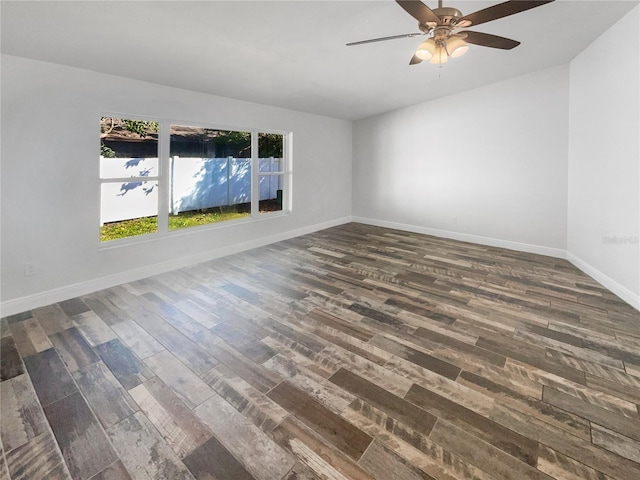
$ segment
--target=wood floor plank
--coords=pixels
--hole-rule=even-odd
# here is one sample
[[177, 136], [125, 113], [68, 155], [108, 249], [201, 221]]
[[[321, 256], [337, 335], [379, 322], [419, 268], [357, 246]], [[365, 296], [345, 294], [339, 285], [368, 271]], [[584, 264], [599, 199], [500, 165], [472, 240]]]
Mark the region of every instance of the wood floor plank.
[[490, 444], [532, 466], [537, 466], [538, 450], [538, 443], [503, 426], [444, 397], [422, 387], [414, 384], [405, 397], [405, 399], [435, 416], [459, 427]]
[[[311, 451], [312, 454], [316, 455], [315, 463], [313, 460], [305, 460], [305, 464], [301, 461], [296, 462], [296, 463], [292, 469], [282, 480], [320, 480], [328, 478], [334, 480], [343, 480], [347, 477], [343, 476], [338, 472], [332, 476], [325, 473], [327, 468], [331, 468], [325, 460], [315, 454], [315, 452]], [[323, 471], [324, 477], [320, 477], [311, 467], [307, 466], [307, 464], [314, 465], [319, 470]]]
[[127, 347], [117, 338], [94, 347], [95, 351], [126, 390], [129, 390], [133, 388], [154, 376], [153, 372], [141, 361], [135, 356], [131, 350]]
[[450, 379], [455, 380], [460, 373], [461, 369], [451, 364], [419, 350], [404, 344], [385, 337], [375, 336], [369, 343], [407, 360], [433, 372]]
[[281, 478], [291, 469], [295, 462], [292, 456], [283, 450], [265, 434], [246, 419], [218, 395], [214, 393], [212, 397], [197, 407], [194, 411], [204, 424], [212, 431], [214, 435], [234, 457], [240, 461], [251, 475], [258, 480], [268, 480]]
[[164, 350], [164, 347], [154, 338], [133, 320], [126, 320], [110, 326], [118, 336], [139, 358], [144, 359], [149, 356], [153, 355]]
[[[480, 375], [463, 371], [457, 381], [490, 395], [500, 403], [512, 409], [518, 410], [524, 414], [533, 416], [545, 422], [565, 430], [569, 433], [586, 440], [590, 440], [590, 426], [588, 421], [580, 416], [568, 412], [541, 400], [542, 396], [542, 386], [529, 396], [514, 387], [509, 378], [505, 384], [496, 382], [501, 379], [492, 373]], [[502, 373], [508, 378], [508, 373]]]
[[3, 382], [0, 388], [0, 437], [2, 448], [6, 451], [10, 451], [24, 445], [34, 438], [48, 431], [47, 420], [28, 376], [24, 374]]
[[131, 477], [124, 466], [121, 460], [118, 460], [110, 465], [100, 472], [92, 477], [91, 480], [131, 480]]
[[632, 461], [640, 463], [640, 442], [637, 441], [597, 424], [592, 423], [592, 440], [594, 444], [613, 452]]
[[4, 452], [0, 450], [0, 480], [10, 480], [10, 474], [9, 474], [7, 466], [5, 457]]
[[610, 429], [634, 439], [640, 442], [640, 420], [635, 420], [615, 413], [611, 411], [570, 395], [563, 393], [552, 388], [545, 387], [543, 398], [544, 401], [564, 410], [583, 417], [590, 421]]
[[156, 314], [143, 311], [139, 311], [135, 316], [134, 321], [149, 333], [161, 344], [195, 373], [199, 375], [215, 366], [216, 363], [206, 351], [201, 348], [162, 318]]
[[220, 344], [209, 351], [216, 359], [225, 365], [237, 375], [262, 392], [265, 393], [275, 386], [281, 379], [278, 375], [260, 365], [256, 364], [246, 357], [225, 344]]
[[11, 480], [25, 480], [42, 479], [71, 480], [71, 476], [59, 449], [53, 434], [48, 431], [33, 438], [23, 445], [5, 453], [8, 472]]
[[409, 463], [382, 445], [377, 442], [373, 442], [371, 446], [359, 461], [359, 463], [363, 468], [371, 473], [376, 477], [391, 480], [434, 480], [433, 477], [422, 471]]
[[362, 409], [355, 403], [341, 415], [376, 439], [380, 443], [414, 465], [435, 478], [446, 480], [493, 480], [493, 477], [419, 433], [405, 426], [376, 408], [361, 402]]
[[93, 413], [79, 392], [77, 392], [44, 407], [44, 410], [71, 475], [75, 479], [89, 479], [115, 461], [117, 457]]
[[1, 317], [0, 320], [0, 339], [3, 338], [7, 337], [12, 335], [12, 334], [9, 328], [9, 324], [6, 317]]
[[163, 480], [167, 479], [178, 480], [194, 480], [193, 476], [170, 448], [164, 442], [148, 419], [141, 412], [137, 412], [133, 415], [128, 417], [108, 429], [107, 433], [120, 458], [133, 480]]
[[42, 307], [32, 310], [33, 315], [38, 321], [48, 336], [73, 327], [74, 325], [72, 321], [64, 312], [59, 305], [50, 305], [48, 306]]
[[215, 374], [217, 379], [213, 380], [214, 371], [211, 372], [211, 379], [208, 383], [217, 393], [255, 425], [266, 433], [269, 433], [289, 415], [289, 413], [268, 397], [254, 387], [235, 375], [231, 372], [222, 373], [223, 368], [218, 368]]
[[340, 318], [329, 313], [316, 308], [307, 315], [309, 317], [329, 327], [366, 342], [374, 336], [374, 333], [365, 328], [343, 320]]
[[58, 304], [64, 313], [69, 317], [71, 317], [90, 311], [90, 309], [81, 298], [75, 298], [67, 300], [63, 301]]
[[389, 392], [383, 388], [369, 381], [346, 369], [342, 368], [328, 379], [333, 383], [348, 391], [360, 399], [380, 409], [391, 417], [395, 418], [416, 431], [428, 436], [431, 431], [437, 418], [426, 411]]
[[552, 479], [548, 475], [525, 463], [517, 460], [510, 455], [470, 434], [463, 429], [457, 427], [445, 421], [439, 420], [434, 427], [430, 439], [467, 460], [471, 463], [498, 479], [509, 480], [516, 479]]
[[445, 335], [434, 330], [422, 327], [420, 327], [413, 333], [417, 337], [427, 340], [432, 343], [432, 347], [435, 351], [439, 348], [448, 348], [462, 354], [466, 357], [476, 358], [480, 361], [501, 367], [503, 367], [506, 361], [506, 357], [498, 353], [478, 347], [478, 346], [464, 342], [448, 335]]
[[570, 395], [587, 400], [591, 403], [633, 419], [638, 418], [638, 412], [635, 404], [604, 392], [578, 384], [572, 382], [542, 369], [537, 369], [528, 365], [513, 361], [509, 359], [506, 364], [506, 368], [511, 371], [535, 379], [546, 387], [550, 387]]
[[340, 480], [344, 477], [349, 479], [368, 480], [373, 480], [373, 477], [355, 463], [355, 461], [325, 439], [291, 415], [286, 419], [273, 431], [271, 435], [278, 444], [289, 451], [312, 470], [318, 476], [323, 479], [328, 478]]
[[184, 458], [199, 447], [211, 437], [211, 432], [205, 428], [192, 411], [184, 405], [180, 399], [165, 385], [156, 377], [155, 377], [129, 391], [131, 395], [140, 408], [163, 436], [174, 451], [180, 458]]
[[341, 388], [337, 388], [332, 382], [296, 363], [283, 355], [278, 354], [264, 364], [265, 367], [277, 373], [301, 390], [317, 400], [322, 404], [336, 413], [340, 413], [354, 400], [354, 396]]
[[38, 397], [42, 406], [44, 407], [51, 403], [61, 399], [77, 391], [77, 388], [71, 376], [55, 350], [52, 348], [26, 358], [25, 363], [28, 372]]
[[170, 353], [166, 351], [162, 351], [145, 359], [146, 364], [188, 407], [192, 409], [203, 402], [214, 394], [213, 390], [175, 357]]
[[223, 321], [212, 312], [205, 308], [204, 308], [197, 303], [189, 299], [183, 300], [176, 303], [176, 307], [183, 313], [199, 323], [203, 326], [208, 329], [213, 327]]
[[223, 339], [236, 350], [241, 353], [254, 362], [259, 364], [264, 362], [275, 355], [276, 352], [272, 350], [269, 346], [260, 342], [260, 340], [244, 333], [241, 329], [236, 328], [231, 324], [227, 322], [222, 322], [210, 330]]
[[221, 342], [221, 338], [205, 327], [203, 325], [182, 312], [166, 318], [166, 321], [201, 348], [207, 351], [216, 345]]
[[184, 459], [184, 463], [197, 480], [222, 480], [226, 479], [243, 480], [254, 480], [254, 478], [243, 466], [215, 437], [212, 437]]
[[72, 374], [80, 390], [93, 409], [102, 425], [105, 429], [111, 426], [132, 414], [137, 408], [133, 400], [120, 384], [108, 368], [101, 362], [96, 362], [80, 369]]
[[270, 391], [267, 395], [288, 411], [292, 412], [298, 419], [316, 431], [328, 441], [337, 447], [347, 455], [356, 460], [360, 458], [372, 440], [369, 436], [352, 425], [288, 382], [284, 381]]
[[67, 367], [69, 371], [74, 372], [90, 364], [99, 361], [98, 357], [89, 344], [83, 336], [78, 328], [74, 327], [49, 336], [56, 350]]
[[109, 341], [115, 339], [116, 335], [110, 327], [97, 315], [93, 311], [89, 310], [89, 311], [76, 315], [72, 320], [87, 341], [92, 346], [96, 346]]
[[567, 456], [561, 454], [545, 446], [540, 446], [540, 455], [538, 459], [538, 469], [550, 476], [556, 478], [571, 480], [599, 480], [612, 477], [606, 477], [603, 473], [593, 469]]
[[28, 310], [23, 312], [5, 317], [1, 318], [8, 324], [11, 324], [24, 321], [28, 319], [33, 317], [33, 312]]
[[12, 336], [8, 336], [0, 340], [0, 381], [8, 380], [24, 373], [24, 365]]
[[584, 385], [586, 383], [584, 373], [571, 368], [553, 363], [546, 358], [546, 350], [539, 346], [531, 344], [527, 342], [510, 339], [504, 339], [494, 335], [492, 338], [485, 337], [481, 337], [476, 344], [476, 346], [499, 353], [505, 356], [522, 362], [553, 374]]
[[[640, 377], [633, 375], [627, 375], [616, 372], [607, 371], [609, 378], [602, 378], [602, 375], [593, 375], [589, 373], [586, 374], [587, 387], [601, 391], [615, 397], [618, 397], [631, 403], [640, 404]], [[629, 371], [629, 366], [625, 365], [626, 371]]]
[[317, 355], [316, 360], [318, 362], [332, 364], [334, 374], [340, 368], [344, 368], [359, 375], [368, 380], [381, 386], [396, 395], [403, 396], [408, 390], [413, 382], [403, 374], [399, 374], [387, 366], [395, 360], [390, 360], [382, 367], [357, 355], [332, 345], [327, 347]]
[[90, 307], [92, 311], [102, 319], [105, 323], [111, 327], [120, 322], [131, 319], [125, 308], [121, 308], [113, 303], [109, 298], [108, 294], [109, 290], [97, 292], [82, 297], [84, 302]]
[[13, 337], [20, 355], [24, 357], [38, 353], [52, 347], [52, 345], [46, 333], [36, 319], [32, 317], [23, 321], [14, 323], [9, 326], [10, 331]]
[[618, 480], [634, 480], [640, 477], [640, 464], [629, 460], [592, 444], [590, 440], [586, 440], [568, 434], [564, 431], [555, 428], [551, 425], [543, 422], [534, 417], [523, 415], [513, 410], [502, 408], [497, 408], [489, 415], [493, 420], [529, 438], [537, 440], [541, 445], [545, 445], [562, 454]]

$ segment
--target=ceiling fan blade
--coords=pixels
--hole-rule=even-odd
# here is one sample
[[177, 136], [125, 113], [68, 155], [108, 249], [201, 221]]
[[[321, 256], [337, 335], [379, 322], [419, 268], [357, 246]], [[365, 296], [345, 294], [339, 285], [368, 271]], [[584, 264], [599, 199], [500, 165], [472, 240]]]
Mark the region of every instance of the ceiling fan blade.
[[511, 0], [474, 12], [459, 19], [456, 24], [463, 27], [467, 27], [473, 25], [477, 25], [515, 14], [555, 1], [553, 0], [542, 0], [538, 1], [518, 0]]
[[426, 34], [421, 32], [419, 33], [413, 33], [390, 36], [372, 39], [347, 43], [346, 46], [352, 46], [365, 44], [377, 42], [390, 40], [402, 38], [422, 36]]
[[409, 65], [413, 65], [421, 63], [424, 60], [415, 55], [414, 55], [411, 60], [410, 59]]
[[432, 10], [419, 0], [396, 0], [397, 3], [408, 13], [422, 24], [433, 23], [439, 23], [440, 19]]
[[503, 37], [479, 32], [469, 31], [463, 31], [459, 33], [467, 36], [463, 39], [468, 43], [488, 47], [509, 50], [514, 48], [520, 44], [520, 42]]

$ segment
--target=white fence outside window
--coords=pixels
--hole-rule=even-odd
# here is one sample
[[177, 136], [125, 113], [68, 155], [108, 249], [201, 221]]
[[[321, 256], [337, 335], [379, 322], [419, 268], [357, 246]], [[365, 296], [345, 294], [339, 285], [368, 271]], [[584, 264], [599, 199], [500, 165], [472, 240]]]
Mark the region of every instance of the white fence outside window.
[[[170, 164], [170, 213], [175, 214], [185, 211], [227, 206], [251, 202], [251, 159], [241, 158], [196, 158], [172, 157]], [[103, 183], [102, 188], [101, 224], [156, 215], [158, 202], [158, 180], [142, 181], [143, 177], [158, 177], [158, 158], [110, 158], [100, 157], [100, 175], [102, 179], [137, 177], [130, 182]], [[259, 200], [277, 199], [277, 190], [282, 189], [282, 175], [260, 176]], [[280, 158], [259, 159], [259, 173], [280, 172], [283, 166]]]

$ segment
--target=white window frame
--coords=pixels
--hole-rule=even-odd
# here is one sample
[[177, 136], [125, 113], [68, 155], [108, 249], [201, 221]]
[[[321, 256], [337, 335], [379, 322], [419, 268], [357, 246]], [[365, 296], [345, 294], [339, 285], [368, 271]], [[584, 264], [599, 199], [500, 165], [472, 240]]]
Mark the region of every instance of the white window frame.
[[[98, 237], [99, 249], [104, 250], [176, 236], [217, 229], [250, 222], [288, 215], [292, 212], [292, 142], [293, 132], [260, 128], [232, 126], [180, 120], [170, 120], [129, 114], [103, 113], [99, 117], [110, 117], [124, 119], [158, 122], [158, 175], [153, 177], [144, 177], [145, 181], [155, 180], [158, 184], [158, 208], [156, 232], [106, 241], [100, 240], [100, 226], [98, 221]], [[169, 230], [168, 224], [170, 205], [170, 133], [172, 125], [219, 130], [247, 132], [251, 134], [251, 213], [249, 217], [218, 222], [205, 225]], [[260, 133], [278, 134], [283, 136], [283, 148], [282, 169], [277, 172], [259, 172], [259, 164], [258, 137]], [[259, 213], [259, 181], [261, 176], [278, 176], [283, 175], [283, 188], [282, 211]], [[103, 179], [98, 172], [98, 220], [101, 214], [101, 184], [121, 181], [128, 182], [138, 177]]]

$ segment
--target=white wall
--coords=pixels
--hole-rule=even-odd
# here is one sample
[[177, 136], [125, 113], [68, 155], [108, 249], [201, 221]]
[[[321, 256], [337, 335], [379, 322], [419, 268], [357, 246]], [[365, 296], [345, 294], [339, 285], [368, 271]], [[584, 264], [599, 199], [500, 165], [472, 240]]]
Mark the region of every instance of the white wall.
[[[2, 55], [2, 151], [1, 180], [2, 316], [153, 273], [347, 221], [351, 212], [351, 122], [318, 116], [161, 86], [59, 65]], [[160, 239], [120, 248], [99, 249], [99, 117], [106, 113], [150, 116], [155, 119], [280, 130], [293, 131], [293, 214], [278, 218], [172, 235]], [[40, 273], [25, 277], [26, 263], [36, 263]]]
[[636, 7], [575, 58], [570, 65], [570, 93], [568, 231], [567, 247], [570, 259], [594, 277], [640, 309], [640, 245], [638, 241], [640, 220], [640, 7]]
[[566, 247], [566, 231], [569, 74], [567, 65], [537, 72], [444, 98], [420, 104], [359, 121], [354, 123], [353, 216], [364, 221], [483, 243], [562, 256]]

